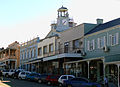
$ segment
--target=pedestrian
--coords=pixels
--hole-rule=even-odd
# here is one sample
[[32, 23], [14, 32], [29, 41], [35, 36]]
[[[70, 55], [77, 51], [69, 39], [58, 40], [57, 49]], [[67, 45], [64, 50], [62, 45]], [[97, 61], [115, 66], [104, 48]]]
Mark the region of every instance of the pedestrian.
[[104, 79], [105, 85], [105, 87], [109, 87], [108, 83], [108, 79], [106, 75]]
[[0, 76], [1, 82], [3, 79], [3, 77], [2, 70], [0, 70]]

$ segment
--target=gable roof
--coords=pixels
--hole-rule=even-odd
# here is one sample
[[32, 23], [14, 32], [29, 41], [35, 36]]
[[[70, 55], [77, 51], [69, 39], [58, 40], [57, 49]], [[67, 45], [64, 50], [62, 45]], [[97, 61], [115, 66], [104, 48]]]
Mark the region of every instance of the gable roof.
[[[59, 33], [61, 33], [56, 31], [56, 30], [51, 29], [49, 33], [47, 34], [45, 38], [53, 36], [59, 36]], [[54, 35], [50, 35], [53, 33], [54, 33]]]
[[116, 18], [118, 19], [115, 19], [111, 21], [107, 22], [103, 24], [100, 24], [87, 33], [84, 35], [86, 35], [100, 31], [114, 26], [119, 25], [120, 25], [120, 18]]

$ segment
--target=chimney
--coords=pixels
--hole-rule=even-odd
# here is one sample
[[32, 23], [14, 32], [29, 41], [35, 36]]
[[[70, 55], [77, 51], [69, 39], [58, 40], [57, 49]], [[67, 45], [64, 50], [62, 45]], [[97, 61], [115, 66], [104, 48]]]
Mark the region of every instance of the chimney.
[[98, 25], [99, 24], [103, 24], [103, 19], [98, 19], [100, 18], [96, 19]]

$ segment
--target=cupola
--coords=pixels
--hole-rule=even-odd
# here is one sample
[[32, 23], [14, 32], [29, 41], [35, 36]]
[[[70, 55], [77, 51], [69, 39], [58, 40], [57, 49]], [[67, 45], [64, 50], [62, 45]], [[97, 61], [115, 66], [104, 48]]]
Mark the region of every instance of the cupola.
[[69, 13], [68, 15], [68, 9], [67, 8], [62, 6], [62, 7], [58, 9], [58, 17], [68, 17]]

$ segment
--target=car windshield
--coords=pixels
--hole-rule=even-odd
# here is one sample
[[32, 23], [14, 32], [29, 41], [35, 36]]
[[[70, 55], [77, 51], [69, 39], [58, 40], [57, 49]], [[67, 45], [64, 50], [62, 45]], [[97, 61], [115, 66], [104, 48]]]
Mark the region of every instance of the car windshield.
[[25, 74], [25, 72], [20, 73], [23, 74]]

